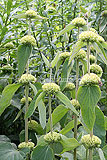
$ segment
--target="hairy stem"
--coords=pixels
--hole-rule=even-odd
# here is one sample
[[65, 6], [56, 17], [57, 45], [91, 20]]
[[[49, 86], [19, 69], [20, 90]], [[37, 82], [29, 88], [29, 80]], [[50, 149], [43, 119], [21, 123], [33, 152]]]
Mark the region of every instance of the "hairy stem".
[[89, 149], [89, 160], [93, 160], [93, 150], [91, 149]]
[[49, 112], [50, 124], [50, 129], [52, 135], [53, 127], [52, 117], [51, 110], [51, 94], [49, 94]]
[[87, 44], [87, 68], [89, 75], [90, 73], [90, 61], [89, 57], [90, 53], [90, 45], [88, 41]]

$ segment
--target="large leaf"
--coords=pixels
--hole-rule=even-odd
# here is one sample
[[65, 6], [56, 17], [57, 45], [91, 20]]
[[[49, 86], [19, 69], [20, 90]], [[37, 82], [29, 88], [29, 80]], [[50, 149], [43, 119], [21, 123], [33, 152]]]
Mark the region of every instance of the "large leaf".
[[5, 87], [2, 93], [2, 97], [0, 99], [0, 116], [4, 111], [10, 104], [10, 102], [13, 96], [18, 89], [21, 85], [22, 84], [9, 84], [9, 85]]
[[77, 97], [81, 107], [82, 118], [83, 118], [85, 124], [87, 125], [88, 129], [92, 130], [93, 126], [94, 126], [95, 118], [95, 108], [100, 97], [101, 93], [100, 88], [97, 86], [80, 86], [78, 90]]
[[46, 108], [44, 103], [41, 99], [39, 103], [38, 103], [39, 117], [40, 123], [43, 129], [45, 128], [46, 124]]
[[[53, 126], [59, 122], [62, 118], [68, 111], [67, 107], [66, 109], [64, 105], [59, 105], [59, 106], [55, 108], [52, 114]], [[47, 132], [49, 132], [50, 128], [50, 120], [49, 118], [46, 128]]]
[[77, 116], [78, 114], [78, 113], [74, 107], [71, 103], [71, 102], [63, 93], [59, 91], [59, 92], [56, 93], [57, 98], [63, 103], [64, 103], [66, 107], [73, 111]]
[[16, 150], [12, 144], [8, 142], [0, 142], [0, 160], [24, 160], [25, 155], [24, 152]]
[[52, 149], [47, 145], [43, 146], [38, 146], [33, 150], [32, 155], [32, 160], [53, 160], [54, 157]]
[[18, 48], [17, 54], [18, 64], [18, 71], [20, 77], [23, 73], [27, 63], [29, 57], [31, 53], [32, 47], [31, 45], [20, 45]]
[[103, 112], [99, 109], [101, 108], [96, 107], [95, 110], [96, 117], [93, 132], [94, 130], [94, 135], [98, 136], [101, 140], [102, 142], [102, 146], [105, 142], [105, 137], [106, 133], [105, 126], [105, 121]]
[[79, 146], [80, 146], [79, 142], [74, 138], [67, 138], [66, 136], [62, 135], [61, 138], [60, 143], [61, 143], [63, 147], [63, 151], [61, 152], [64, 152], [72, 150], [78, 147]]
[[42, 57], [45, 63], [49, 68], [50, 66], [50, 64], [47, 58], [42, 54]]
[[7, 5], [7, 15], [9, 16], [11, 10], [12, 4], [12, 0], [8, 0]]
[[62, 64], [63, 60], [59, 58], [59, 60], [57, 62], [56, 67], [55, 76], [53, 77], [57, 77], [56, 76], [61, 64]]

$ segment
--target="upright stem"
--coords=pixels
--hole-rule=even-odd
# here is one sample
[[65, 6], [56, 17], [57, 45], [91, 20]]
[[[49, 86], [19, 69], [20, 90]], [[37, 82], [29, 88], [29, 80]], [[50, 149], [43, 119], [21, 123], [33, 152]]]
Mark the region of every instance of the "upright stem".
[[10, 58], [10, 50], [8, 51], [9, 53], [8, 52], [7, 64], [9, 64]]
[[[28, 98], [29, 88], [28, 84], [26, 84], [25, 89], [25, 100], [26, 98], [25, 107], [25, 115], [27, 113], [28, 109]], [[28, 140], [28, 118], [25, 118], [25, 141], [27, 144]]]
[[87, 44], [87, 68], [89, 75], [90, 73], [90, 61], [89, 57], [90, 53], [90, 45], [88, 41]]
[[51, 133], [52, 135], [53, 127], [52, 117], [51, 110], [51, 94], [49, 94], [49, 113], [50, 123], [50, 127]]
[[88, 160], [88, 149], [86, 149], [86, 160]]
[[91, 149], [89, 149], [89, 160], [93, 160], [93, 150]]

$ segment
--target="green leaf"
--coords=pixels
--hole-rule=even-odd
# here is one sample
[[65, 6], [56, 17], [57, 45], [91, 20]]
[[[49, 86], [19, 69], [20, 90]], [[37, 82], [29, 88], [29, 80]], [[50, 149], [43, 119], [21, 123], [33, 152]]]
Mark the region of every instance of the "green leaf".
[[25, 155], [24, 152], [16, 150], [12, 144], [13, 143], [5, 142], [0, 142], [0, 159], [3, 160], [24, 160]]
[[74, 45], [71, 53], [71, 56], [69, 60], [69, 65], [71, 62], [74, 58], [78, 52], [85, 44], [85, 43], [81, 41], [77, 41]]
[[62, 135], [61, 138], [60, 143], [62, 144], [63, 148], [63, 149], [62, 153], [68, 151], [70, 151], [78, 147], [79, 146], [80, 146], [79, 142], [74, 138], [67, 138], [66, 136]]
[[33, 89], [34, 93], [35, 96], [37, 94], [37, 90], [36, 86], [31, 83], [30, 82], [30, 87]]
[[85, 75], [87, 72], [87, 61], [82, 59], [80, 59], [80, 61], [83, 65], [83, 71]]
[[81, 12], [86, 13], [88, 11], [86, 9], [81, 6], [80, 7]]
[[[62, 118], [68, 111], [68, 109], [63, 105], [59, 105], [59, 106], [55, 108], [52, 114], [53, 126], [59, 122]], [[48, 119], [48, 122], [46, 126], [46, 131], [49, 132], [50, 128], [50, 119]]]
[[57, 77], [56, 76], [61, 64], [62, 64], [63, 60], [59, 58], [59, 60], [57, 62], [56, 67], [55, 76], [53, 77]]
[[107, 131], [107, 117], [105, 115], [104, 119], [105, 117], [105, 127]]
[[97, 148], [98, 153], [100, 158], [100, 160], [106, 160], [104, 156], [104, 154], [101, 148]]
[[8, 85], [4, 88], [4, 89], [2, 93], [2, 97], [0, 99], [0, 116], [4, 111], [10, 104], [10, 102], [13, 96], [18, 89], [21, 85], [22, 84], [10, 84]]
[[54, 67], [57, 63], [59, 57], [59, 53], [57, 53], [55, 57], [52, 61], [51, 63], [51, 67], [54, 68]]
[[63, 147], [61, 143], [59, 142], [53, 142], [55, 143], [50, 143], [50, 146], [53, 150], [55, 154], [59, 154], [63, 151]]
[[78, 115], [78, 113], [74, 107], [71, 103], [71, 102], [63, 93], [59, 91], [59, 92], [56, 93], [56, 97], [63, 103], [64, 103], [67, 108], [71, 110], [77, 115]]
[[102, 42], [101, 44], [107, 51], [107, 42]]
[[105, 121], [103, 112], [99, 109], [101, 108], [96, 107], [95, 109], [95, 113], [96, 117], [94, 126], [93, 131], [94, 135], [98, 136], [101, 140], [103, 145], [105, 142], [105, 137], [106, 133], [105, 126]]
[[32, 153], [32, 160], [53, 160], [54, 157], [52, 149], [47, 145], [43, 146], [39, 146], [35, 147], [35, 148]]
[[29, 57], [31, 53], [32, 47], [31, 45], [20, 45], [18, 48], [17, 54], [18, 62], [18, 71], [20, 77], [23, 73], [27, 63]]
[[[67, 133], [72, 129], [74, 128], [74, 120], [70, 121], [65, 127], [66, 128], [64, 128], [60, 131], [60, 135], [61, 134], [65, 135]], [[79, 120], [78, 123], [79, 124], [80, 124]]]
[[38, 104], [39, 116], [39, 120], [42, 127], [44, 129], [46, 125], [46, 109], [45, 105], [41, 99], [40, 102]]
[[42, 54], [42, 57], [45, 63], [49, 68], [50, 66], [50, 64], [47, 58]]
[[7, 14], [9, 17], [11, 9], [12, 5], [12, 0], [8, 0], [7, 5]]
[[57, 37], [57, 38], [63, 34], [64, 34], [69, 31], [73, 29], [75, 26], [71, 23], [67, 25], [64, 29], [60, 31]]
[[92, 131], [93, 125], [94, 127], [95, 117], [95, 108], [97, 104], [97, 102], [98, 102], [101, 95], [101, 92], [99, 87], [97, 86], [80, 86], [78, 90], [77, 97], [80, 104], [81, 108], [82, 117], [84, 122], [90, 131], [91, 129]]
[[21, 109], [20, 109], [18, 113], [13, 122], [14, 122], [19, 118], [23, 111], [23, 109], [25, 106]]

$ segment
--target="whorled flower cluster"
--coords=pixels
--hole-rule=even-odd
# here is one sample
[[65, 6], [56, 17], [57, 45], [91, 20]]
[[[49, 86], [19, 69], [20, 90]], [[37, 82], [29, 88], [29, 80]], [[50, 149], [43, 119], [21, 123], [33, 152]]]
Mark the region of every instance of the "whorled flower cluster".
[[87, 74], [85, 74], [82, 78], [80, 82], [80, 85], [98, 85], [101, 80], [100, 79], [96, 74], [92, 73], [89, 74], [88, 72]]
[[80, 49], [75, 58], [78, 59], [84, 59], [86, 56], [86, 52], [82, 49]]
[[20, 39], [20, 43], [23, 44], [32, 44], [30, 45], [35, 46], [36, 42], [34, 37], [29, 35], [27, 35], [25, 36]]
[[19, 144], [18, 147], [20, 149], [24, 148], [28, 148], [33, 149], [33, 147], [36, 145], [32, 142], [29, 142], [25, 143], [27, 142], [23, 142]]
[[[25, 104], [26, 100], [26, 99], [27, 98], [23, 97], [20, 102], [23, 104]], [[30, 97], [28, 97], [28, 102], [31, 102], [32, 100], [32, 98]]]
[[91, 138], [90, 134], [87, 135], [84, 135], [81, 139], [81, 143], [88, 149], [96, 148], [100, 147], [101, 141], [98, 137], [93, 135]]
[[78, 17], [74, 19], [70, 22], [77, 27], [81, 27], [87, 24], [86, 23], [86, 22], [84, 18]]
[[103, 37], [99, 35], [98, 34], [97, 40], [101, 43], [105, 41]]
[[60, 89], [60, 88], [57, 84], [53, 83], [45, 83], [42, 87], [43, 91], [49, 94], [50, 93], [56, 93], [61, 90]]
[[96, 42], [97, 40], [98, 35], [95, 33], [91, 31], [86, 31], [82, 32], [79, 36], [79, 40], [83, 41], [84, 42]]
[[36, 131], [38, 127], [38, 123], [34, 120], [30, 120], [29, 122], [28, 120], [28, 126], [29, 130], [35, 130]]
[[69, 91], [73, 91], [71, 90], [75, 89], [75, 84], [73, 83], [68, 82], [66, 85], [66, 86], [64, 90]]
[[57, 142], [61, 139], [61, 135], [60, 134], [56, 132], [51, 132], [53, 133], [50, 132], [44, 136], [44, 140], [47, 142]]
[[76, 109], [79, 109], [80, 107], [80, 105], [78, 101], [79, 100], [73, 99], [72, 98], [71, 103]]
[[90, 64], [95, 63], [96, 59], [96, 57], [92, 55], [89, 55], [90, 63]]
[[33, 75], [29, 74], [23, 74], [19, 80], [19, 83], [26, 84], [30, 82], [35, 83], [36, 81], [36, 79]]
[[14, 44], [12, 42], [9, 42], [3, 46], [5, 47], [3, 48], [12, 49], [14, 48]]
[[69, 57], [70, 57], [71, 53], [69, 52], [64, 52], [60, 54], [59, 57], [61, 59], [65, 59]]
[[94, 28], [90, 28], [89, 30], [97, 34], [97, 32]]
[[25, 14], [26, 16], [26, 18], [31, 18], [31, 19], [36, 17], [37, 15], [37, 13], [33, 10], [27, 10]]
[[90, 71], [91, 73], [95, 73], [98, 77], [101, 77], [103, 72], [102, 68], [98, 65], [97, 64], [93, 64], [91, 65], [90, 66]]

